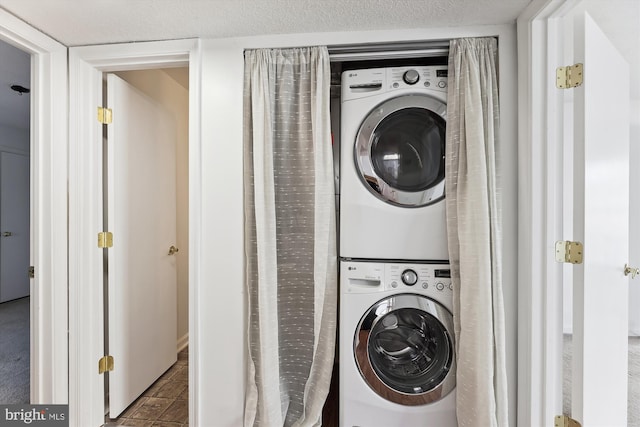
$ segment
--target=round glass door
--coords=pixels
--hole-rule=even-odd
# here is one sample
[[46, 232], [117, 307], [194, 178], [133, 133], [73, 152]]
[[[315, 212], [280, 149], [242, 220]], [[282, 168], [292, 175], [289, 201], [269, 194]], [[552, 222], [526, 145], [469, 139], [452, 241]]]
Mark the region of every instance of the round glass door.
[[373, 109], [364, 121], [356, 137], [355, 154], [357, 167], [364, 185], [378, 198], [392, 204], [409, 207], [425, 206], [444, 199], [444, 168], [445, 150], [446, 104], [431, 97], [414, 95], [408, 95], [388, 100]]
[[453, 318], [449, 311], [436, 302], [420, 295], [408, 294], [400, 294], [385, 299], [377, 303], [367, 311], [361, 320], [356, 333], [354, 344], [357, 365], [363, 378], [374, 391], [385, 399], [404, 405], [421, 405], [436, 401], [447, 395], [455, 386], [455, 365], [453, 331]]

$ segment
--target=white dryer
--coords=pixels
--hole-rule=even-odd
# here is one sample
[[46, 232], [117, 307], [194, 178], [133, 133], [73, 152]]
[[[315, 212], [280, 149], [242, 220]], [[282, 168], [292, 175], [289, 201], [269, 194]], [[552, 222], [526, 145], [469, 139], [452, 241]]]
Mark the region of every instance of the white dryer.
[[415, 67], [381, 68], [346, 71], [342, 73], [341, 127], [340, 256], [344, 258], [361, 259], [448, 260], [444, 198], [444, 168], [446, 116], [447, 66], [422, 66]]
[[339, 410], [340, 427], [453, 427], [457, 426], [455, 387], [456, 368], [452, 308], [452, 293], [449, 265], [424, 263], [387, 263], [360, 261], [341, 261], [340, 285]]

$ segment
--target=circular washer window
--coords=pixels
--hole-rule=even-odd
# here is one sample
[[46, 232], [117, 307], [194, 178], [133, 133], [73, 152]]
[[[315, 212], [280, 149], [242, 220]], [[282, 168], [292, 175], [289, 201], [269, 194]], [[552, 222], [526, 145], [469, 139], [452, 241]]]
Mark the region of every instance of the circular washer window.
[[455, 386], [455, 365], [452, 315], [440, 304], [423, 296], [410, 294], [398, 294], [380, 301], [368, 310], [362, 318], [357, 330], [354, 342], [355, 359], [362, 377], [373, 390], [382, 397], [390, 401], [409, 406], [432, 403], [446, 396]]
[[355, 148], [355, 160], [360, 177], [368, 190], [383, 201], [396, 205], [407, 207], [425, 206], [444, 199], [444, 175], [446, 112], [446, 104], [434, 98], [417, 95], [408, 95], [387, 100], [373, 109], [363, 122], [357, 134]]

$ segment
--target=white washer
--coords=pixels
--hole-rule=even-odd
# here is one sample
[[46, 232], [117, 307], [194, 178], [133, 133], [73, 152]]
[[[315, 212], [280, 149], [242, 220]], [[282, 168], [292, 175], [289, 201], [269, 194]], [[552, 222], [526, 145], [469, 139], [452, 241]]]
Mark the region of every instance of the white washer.
[[355, 70], [342, 72], [341, 128], [340, 257], [362, 259], [448, 260], [444, 198], [444, 157], [446, 117], [447, 66], [420, 66]]
[[452, 308], [452, 295], [449, 265], [425, 263], [388, 263], [357, 261], [341, 261], [340, 326], [339, 370], [340, 427], [387, 427], [392, 426], [415, 427], [457, 427], [455, 387], [456, 368]]

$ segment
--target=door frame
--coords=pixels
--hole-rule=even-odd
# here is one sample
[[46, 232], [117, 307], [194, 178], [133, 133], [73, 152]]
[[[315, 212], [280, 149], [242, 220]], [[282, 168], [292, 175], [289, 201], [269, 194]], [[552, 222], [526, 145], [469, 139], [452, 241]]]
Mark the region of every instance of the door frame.
[[182, 40], [118, 44], [69, 48], [70, 119], [69, 140], [69, 265], [73, 267], [69, 272], [69, 383], [70, 425], [100, 426], [104, 421], [104, 377], [98, 374], [97, 362], [104, 355], [103, 276], [103, 253], [97, 246], [97, 233], [103, 231], [102, 198], [102, 125], [96, 120], [96, 109], [102, 102], [103, 73], [107, 72], [184, 66], [189, 65], [189, 251], [191, 255], [189, 262], [189, 328], [190, 340], [189, 363], [190, 422], [198, 426], [197, 414], [199, 390], [198, 373], [198, 313], [197, 296], [200, 281], [198, 274], [200, 243], [197, 237], [201, 230], [199, 211], [201, 182], [200, 177], [200, 41], [193, 39]]
[[570, 11], [581, 0], [534, 0], [517, 19], [518, 52], [519, 142], [518, 277], [519, 284], [518, 303], [518, 426], [554, 426], [554, 416], [562, 414], [563, 335], [563, 265], [555, 261], [555, 241], [571, 239], [572, 229], [564, 230], [562, 185], [564, 172], [562, 122], [564, 108], [562, 94], [555, 86], [555, 70], [563, 61], [560, 27], [558, 21]]
[[0, 39], [22, 50], [31, 54], [30, 162], [31, 170], [30, 197], [31, 201], [30, 214], [30, 261], [36, 270], [30, 285], [30, 367], [31, 403], [67, 404], [68, 394], [67, 297], [67, 148], [68, 125], [67, 116], [67, 48], [4, 10], [0, 9]]

